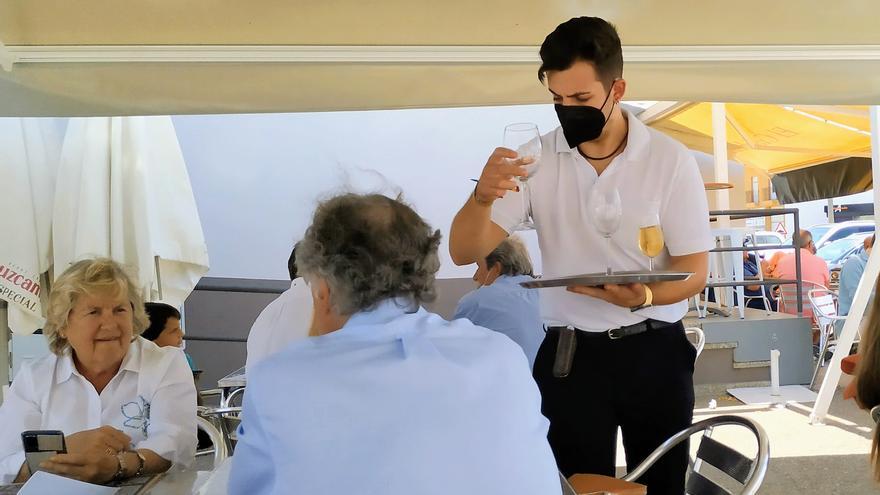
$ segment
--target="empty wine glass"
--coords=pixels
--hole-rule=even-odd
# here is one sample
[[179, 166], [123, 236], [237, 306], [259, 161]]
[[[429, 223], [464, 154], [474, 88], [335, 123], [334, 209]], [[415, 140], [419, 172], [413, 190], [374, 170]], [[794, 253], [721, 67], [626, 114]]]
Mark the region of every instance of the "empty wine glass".
[[530, 214], [526, 198], [526, 185], [528, 180], [536, 171], [539, 164], [542, 150], [540, 135], [537, 125], [530, 123], [514, 123], [506, 126], [504, 130], [503, 146], [518, 153], [520, 159], [525, 158], [531, 159], [530, 163], [523, 165], [527, 175], [516, 179], [519, 186], [522, 203], [524, 221], [513, 229], [517, 230], [528, 230], [534, 228], [534, 224], [529, 220]]
[[620, 196], [618, 190], [612, 187], [595, 187], [591, 194], [589, 201], [589, 207], [594, 225], [599, 233], [606, 239], [606, 275], [612, 275], [612, 269], [610, 260], [611, 254], [611, 236], [619, 230], [622, 214], [622, 208]]

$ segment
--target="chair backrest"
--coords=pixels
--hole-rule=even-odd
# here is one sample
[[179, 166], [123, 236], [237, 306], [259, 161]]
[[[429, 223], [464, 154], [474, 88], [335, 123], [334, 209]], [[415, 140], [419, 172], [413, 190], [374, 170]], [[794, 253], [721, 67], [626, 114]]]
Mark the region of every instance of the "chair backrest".
[[227, 443], [220, 431], [214, 425], [211, 421], [201, 416], [197, 416], [197, 426], [199, 430], [204, 432], [209, 438], [212, 444], [212, 448], [195, 453], [198, 456], [213, 454], [213, 466], [219, 466], [228, 456], [228, 452]]
[[[793, 284], [780, 285], [780, 293], [778, 305], [779, 312], [790, 314], [797, 314], [797, 286]], [[809, 303], [807, 295], [811, 290], [821, 289], [830, 292], [828, 288], [818, 283], [804, 280], [802, 283], [803, 305], [803, 312], [804, 316], [814, 319], [813, 309]]]
[[[697, 433], [704, 432], [697, 452], [698, 466], [708, 464], [725, 473], [743, 488], [738, 492], [742, 495], [753, 495], [757, 492], [764, 480], [769, 462], [769, 440], [762, 427], [750, 419], [732, 415], [722, 415], [698, 422], [676, 434], [661, 445], [653, 452], [635, 469], [622, 479], [629, 481], [636, 481], [665, 454]], [[751, 431], [757, 440], [758, 448], [756, 456], [752, 459], [706, 435], [706, 431], [724, 425], [736, 425]], [[695, 468], [689, 472], [686, 488], [686, 493], [690, 495], [705, 495], [728, 494], [725, 488], [702, 474], [700, 468]]]
[[838, 316], [837, 301], [836, 295], [828, 289], [813, 289], [808, 292], [808, 299], [813, 312], [814, 317], [819, 325], [819, 326], [824, 327], [834, 322], [834, 318]]
[[562, 495], [578, 495], [577, 492], [570, 483], [560, 471], [559, 475], [562, 488]]
[[700, 358], [699, 357], [705, 345], [705, 335], [701, 328], [697, 327], [689, 327], [685, 328], [685, 332], [688, 338], [696, 349], [696, 358]]

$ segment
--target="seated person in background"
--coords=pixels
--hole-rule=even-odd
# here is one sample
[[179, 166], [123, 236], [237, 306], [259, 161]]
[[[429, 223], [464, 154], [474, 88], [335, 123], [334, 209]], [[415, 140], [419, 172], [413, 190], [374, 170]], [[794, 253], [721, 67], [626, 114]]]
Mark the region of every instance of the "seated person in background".
[[[863, 248], [848, 258], [843, 265], [840, 272], [839, 282], [838, 315], [843, 316], [848, 315], [851, 307], [856, 290], [861, 280], [869, 256], [875, 240], [875, 236], [871, 236], [864, 240]], [[838, 336], [843, 326], [843, 320], [835, 322], [835, 332]]]
[[478, 284], [478, 288], [463, 297], [458, 304], [454, 318], [466, 318], [476, 325], [494, 330], [508, 336], [522, 348], [531, 367], [545, 334], [539, 308], [539, 295], [537, 290], [523, 288], [518, 284], [534, 279], [532, 266], [527, 249], [518, 237], [508, 237], [492, 252], [485, 258], [477, 262], [478, 268], [472, 279]]
[[[860, 359], [857, 366], [855, 379], [856, 401], [863, 409], [870, 410], [874, 418], [880, 416], [880, 298], [875, 297], [871, 305], [868, 323], [862, 334], [859, 350]], [[875, 420], [871, 456], [875, 480], [880, 481], [880, 425], [877, 425]], [[880, 279], [877, 284], [880, 286]]]
[[[762, 285], [750, 285], [744, 287], [744, 294], [747, 300], [746, 306], [755, 309], [776, 311], [776, 303], [772, 296], [770, 287], [765, 287], [762, 294]], [[743, 252], [743, 259], [744, 277], [747, 279], [752, 278], [757, 280], [760, 268], [757, 262], [755, 255], [747, 252]], [[762, 295], [766, 296], [767, 300], [771, 308], [766, 308]]]
[[[153, 342], [160, 347], [170, 347], [181, 348], [183, 343], [183, 332], [181, 326], [181, 314], [175, 307], [162, 303], [149, 302], [145, 304], [145, 308], [149, 321], [149, 327], [140, 335], [144, 338]], [[191, 357], [188, 353], [184, 352], [186, 358], [191, 370], [196, 371], [194, 363]]]
[[307, 337], [311, 318], [312, 304], [311, 293], [304, 279], [299, 276], [296, 263], [296, 247], [295, 245], [288, 259], [288, 269], [291, 281], [291, 286], [263, 310], [252, 325], [247, 340], [247, 350], [246, 367], [250, 368], [270, 355], [283, 349], [290, 343]]
[[[816, 249], [810, 232], [802, 229], [797, 236], [797, 244], [800, 250], [801, 258], [802, 279], [804, 283], [804, 300], [806, 300], [806, 294], [818, 284], [826, 288], [830, 285], [830, 274], [827, 262], [816, 255]], [[796, 258], [795, 253], [786, 253], [780, 259], [773, 272], [773, 278], [791, 280], [796, 280]], [[793, 304], [785, 305], [785, 298], [780, 297], [783, 311], [787, 313], [795, 313], [796, 309]], [[793, 285], [781, 286], [782, 291], [788, 290], [793, 291]]]
[[49, 298], [45, 331], [52, 354], [24, 365], [16, 375], [0, 411], [0, 482], [23, 481], [29, 477], [20, 434], [26, 430], [61, 430], [66, 436], [67, 454], [56, 455], [40, 465], [46, 471], [93, 483], [101, 483], [140, 475], [164, 472], [174, 464], [186, 466], [193, 460], [196, 443], [196, 393], [191, 372], [180, 349], [161, 348], [137, 336], [148, 326], [140, 290], [120, 264], [108, 259], [92, 259], [74, 263], [54, 282]]
[[557, 468], [547, 440], [549, 422], [540, 413], [541, 399], [522, 350], [507, 337], [461, 319], [449, 322], [423, 309], [420, 304], [434, 299], [440, 236], [404, 203], [383, 196], [345, 194], [321, 203], [297, 251], [297, 264], [313, 291], [314, 314], [309, 337], [293, 344], [248, 370], [248, 384], [229, 485], [229, 494], [405, 494], [558, 495], [561, 491]]

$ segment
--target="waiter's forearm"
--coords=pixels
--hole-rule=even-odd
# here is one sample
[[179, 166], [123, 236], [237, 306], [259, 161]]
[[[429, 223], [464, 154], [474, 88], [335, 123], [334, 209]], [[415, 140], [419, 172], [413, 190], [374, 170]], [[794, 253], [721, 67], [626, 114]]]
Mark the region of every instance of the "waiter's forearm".
[[672, 257], [668, 269], [674, 271], [693, 272], [694, 274], [687, 280], [683, 281], [654, 283], [649, 285], [653, 294], [653, 305], [660, 305], [674, 304], [687, 299], [701, 292], [705, 287], [708, 271], [708, 253], [704, 252], [682, 256]]
[[449, 246], [451, 258], [456, 265], [464, 265], [476, 262], [481, 257], [486, 256], [508, 235], [491, 221], [491, 205], [478, 204], [472, 194], [466, 203], [456, 215], [451, 226], [449, 240]]

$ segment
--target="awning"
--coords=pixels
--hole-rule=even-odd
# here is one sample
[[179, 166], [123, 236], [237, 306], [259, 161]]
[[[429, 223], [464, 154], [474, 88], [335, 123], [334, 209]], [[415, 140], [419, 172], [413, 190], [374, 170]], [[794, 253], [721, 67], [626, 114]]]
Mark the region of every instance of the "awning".
[[775, 175], [771, 179], [777, 198], [781, 204], [788, 204], [840, 197], [868, 191], [873, 188], [872, 169], [871, 158], [847, 158], [803, 169], [796, 170]]
[[661, 2], [578, 1], [512, 2], [499, 0], [430, 2], [423, 0], [304, 2], [269, 0], [249, 2], [184, 2], [165, 0], [142, 2], [32, 0], [0, 3], [0, 58], [11, 71], [0, 71], [0, 116], [70, 116], [323, 111], [548, 103], [548, 94], [536, 80], [537, 50], [545, 35], [563, 20], [580, 15], [600, 15], [616, 24], [624, 42], [629, 99], [842, 104], [868, 104], [880, 100], [880, 32], [876, 28], [880, 4], [860, 1], [858, 8], [804, 8], [802, 1], [788, 0], [769, 4], [755, 0], [722, 3], [676, 0]]
[[[731, 159], [773, 174], [790, 171], [851, 157], [869, 158], [871, 148], [868, 109], [862, 106], [821, 106], [754, 104], [726, 104], [728, 152]], [[639, 118], [652, 127], [673, 137], [692, 149], [712, 153], [712, 111], [710, 103], [660, 103], [640, 114]]]

